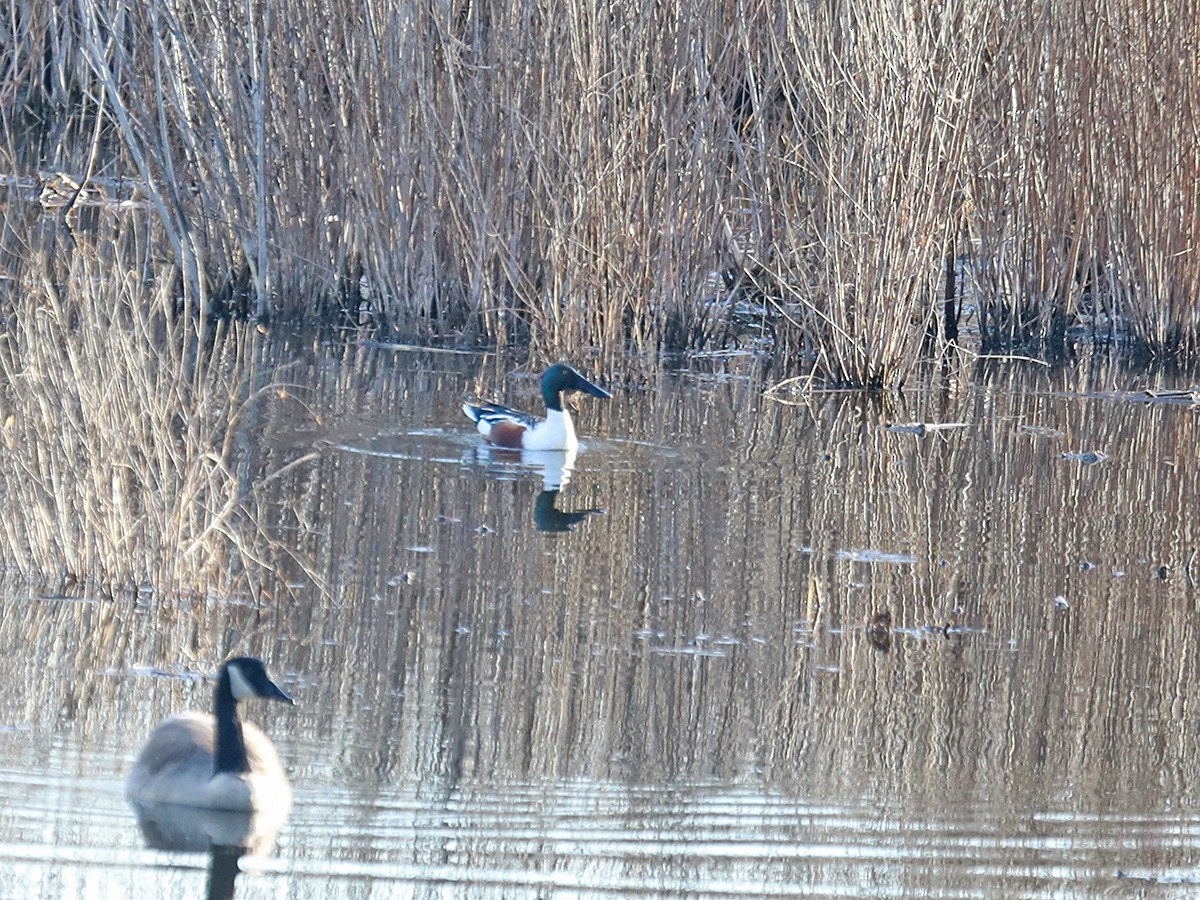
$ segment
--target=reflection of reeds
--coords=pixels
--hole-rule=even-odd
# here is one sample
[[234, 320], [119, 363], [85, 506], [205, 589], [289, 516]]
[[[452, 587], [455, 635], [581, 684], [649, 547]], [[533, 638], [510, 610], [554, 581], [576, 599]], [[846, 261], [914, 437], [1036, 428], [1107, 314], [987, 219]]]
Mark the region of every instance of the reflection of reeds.
[[[1186, 506], [1197, 479], [1184, 468], [1161, 471], [1197, 439], [1189, 408], [1086, 399], [1086, 386], [1039, 375], [1046, 389], [1031, 393], [1023, 380], [978, 391], [915, 396], [904, 412], [877, 409], [848, 394], [816, 395], [809, 417], [758, 400], [748, 382], [730, 381], [700, 393], [659, 384], [646, 403], [604, 407], [598, 414], [622, 417], [611, 429], [669, 453], [581, 468], [569, 486], [577, 501], [608, 509], [566, 540], [548, 539], [532, 527], [536, 483], [487, 479], [475, 468], [391, 458], [330, 453], [279, 482], [281, 503], [301, 502], [310, 550], [346, 585], [337, 605], [295, 605], [293, 631], [314, 636], [306, 648], [312, 670], [351, 673], [360, 690], [329, 730], [368, 736], [347, 765], [410, 780], [414, 765], [470, 781], [589, 777], [632, 782], [748, 778], [804, 793], [871, 791], [930, 803], [978, 788], [1005, 809], [1012, 790], [1028, 799], [1069, 769], [1071, 784], [1119, 782], [1124, 797], [1183, 764], [1155, 730], [1129, 729], [1125, 720], [1160, 717], [1170, 742], [1186, 740], [1192, 717], [1168, 713], [1185, 689], [1186, 648], [1195, 631], [1184, 568], [1198, 536]], [[393, 366], [372, 383], [373, 406], [414, 394], [432, 375]], [[973, 423], [971, 427], [914, 435], [881, 427], [892, 418]], [[890, 618], [891, 651], [879, 654], [864, 623], [885, 608]], [[1093, 467], [1058, 457], [1066, 449], [1103, 449], [1111, 460]], [[908, 563], [862, 563], [846, 552], [867, 549], [912, 556]], [[1154, 765], [1129, 769], [1130, 755], [1148, 754]], [[1061, 592], [1073, 603], [1066, 614], [1052, 600]], [[1158, 564], [1171, 565], [1171, 581], [1158, 580]], [[713, 433], [728, 436], [718, 447], [703, 445]], [[371, 400], [346, 391], [347, 405]]]
[[[1197, 802], [1194, 568], [1197, 418], [1189, 405], [1092, 394], [1118, 372], [1088, 380], [1035, 369], [1034, 379], [993, 373], [979, 389], [908, 394], [900, 411], [846, 393], [810, 395], [808, 411], [762, 402], [750, 381], [733, 379], [680, 388], [664, 378], [638, 403], [598, 405], [591, 433], [627, 436], [645, 444], [607, 443], [584, 457], [568, 490], [580, 502], [608, 509], [572, 535], [546, 538], [530, 520], [539, 480], [489, 478], [453, 436], [393, 433], [395, 453], [347, 453], [331, 445], [274, 481], [265, 500], [302, 554], [317, 560], [337, 593], [259, 609], [223, 602], [173, 605], [174, 616], [140, 614], [133, 605], [10, 602], [0, 621], [0, 647], [14, 671], [38, 674], [29, 685], [10, 678], [0, 698], [56, 741], [70, 725], [59, 710], [79, 711], [88, 745], [123, 748], [101, 764], [131, 758], [137, 742], [164, 713], [207, 703], [207, 685], [97, 674], [125, 661], [176, 667], [183, 647], [199, 670], [257, 624], [256, 649], [303, 674], [301, 714], [270, 723], [296, 781], [359, 806], [369, 827], [391, 827], [397, 806], [432, 811], [436, 861], [444, 865], [446, 817], [484, 805], [484, 828], [454, 827], [455, 865], [491, 860], [513, 845], [498, 819], [546, 828], [566, 793], [631, 833], [645, 816], [683, 830], [695, 825], [698, 795], [721, 796], [731, 785], [815, 811], [817, 822], [767, 819], [771, 844], [809, 841], [823, 818], [864, 815], [865, 839], [877, 844], [879, 811], [962, 833], [977, 824], [1009, 845], [1034, 814], [1117, 817]], [[346, 435], [383, 410], [397, 422], [462, 428], [456, 406], [466, 376], [430, 358], [353, 347], [310, 368], [313, 400]], [[1126, 849], [1159, 871], [1185, 865], [1194, 848], [1144, 839]], [[532, 853], [565, 871], [581, 853], [554, 821], [556, 848]], [[875, 651], [864, 621], [886, 608], [890, 616], [891, 650]], [[771, 853], [806, 878], [845, 861]], [[662, 857], [602, 861], [621, 867], [651, 884]], [[886, 421], [971, 422], [973, 427], [898, 433]], [[914, 563], [863, 563], [840, 550], [900, 551]], [[264, 434], [262, 468], [277, 468], [289, 443]], [[1094, 466], [1060, 458], [1062, 450], [1103, 450], [1110, 459]], [[80, 647], [72, 665], [59, 664], [59, 647]], [[1106, 845], [1095, 870], [1111, 879]], [[264, 428], [289, 426], [268, 408]]]
[[[413, 335], [489, 339], [554, 356], [594, 344], [608, 356], [737, 340], [747, 325], [809, 355], [828, 378], [862, 384], [902, 383], [935, 323], [947, 260], [970, 256], [974, 307], [985, 343], [1061, 345], [1081, 323], [1103, 338], [1119, 330], [1157, 349], [1192, 348], [1197, 331], [1195, 246], [1200, 237], [1200, 159], [1194, 115], [1199, 99], [1193, 22], [1140, 0], [1027, 4], [942, 3], [636, 4], [603, 16], [589, 2], [423, 4], [387, 0], [342, 14], [303, 4], [283, 15], [267, 5], [137, 4], [21, 1], [0, 101], [7, 133], [20, 133], [16, 110], [32, 111], [46, 130], [42, 170], [71, 169], [72, 179], [136, 177], [140, 201], [156, 211], [187, 302], [225, 301], [238, 311], [324, 313], [390, 323]], [[732, 272], [727, 292], [710, 275]]]
[[253, 517], [253, 497], [241, 471], [235, 440], [245, 429], [232, 427], [247, 400], [250, 340], [237, 329], [219, 329], [225, 336], [204, 348], [182, 322], [170, 323], [135, 273], [121, 273], [88, 252], [77, 251], [64, 271], [23, 272], [19, 298], [10, 293], [10, 312], [0, 351], [0, 418], [4, 451], [0, 456], [0, 489], [7, 511], [0, 525], [0, 553], [25, 573], [93, 580], [118, 588], [148, 582], [157, 588], [216, 586], [260, 563], [263, 541]]

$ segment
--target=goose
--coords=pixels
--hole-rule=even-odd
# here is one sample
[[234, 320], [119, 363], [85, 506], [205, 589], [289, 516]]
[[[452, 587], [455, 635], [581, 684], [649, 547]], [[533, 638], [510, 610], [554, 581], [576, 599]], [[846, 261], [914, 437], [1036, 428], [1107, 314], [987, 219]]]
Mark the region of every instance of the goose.
[[139, 755], [125, 785], [127, 798], [139, 804], [168, 803], [209, 809], [251, 812], [267, 808], [291, 808], [291, 790], [274, 745], [257, 726], [239, 721], [238, 703], [254, 696], [292, 704], [293, 700], [271, 681], [262, 662], [252, 656], [229, 659], [220, 669], [215, 694], [213, 715], [188, 711], [170, 716], [156, 727]]
[[478, 432], [490, 443], [500, 447], [541, 451], [575, 451], [578, 447], [578, 441], [570, 415], [563, 407], [561, 394], [571, 391], [580, 391], [599, 398], [610, 399], [612, 394], [589, 381], [570, 365], [558, 363], [548, 367], [542, 378], [541, 391], [547, 410], [545, 419], [539, 420], [532, 416], [495, 403], [463, 404], [463, 411], [476, 425]]

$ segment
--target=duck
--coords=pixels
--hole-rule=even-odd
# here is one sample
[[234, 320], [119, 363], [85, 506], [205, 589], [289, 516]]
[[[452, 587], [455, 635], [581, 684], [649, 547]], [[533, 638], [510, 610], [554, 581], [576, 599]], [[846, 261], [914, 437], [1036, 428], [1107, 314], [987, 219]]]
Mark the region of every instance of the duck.
[[571, 416], [562, 404], [563, 393], [578, 391], [603, 399], [610, 399], [612, 394], [588, 380], [571, 366], [565, 363], [556, 363], [548, 368], [542, 377], [541, 390], [546, 407], [546, 417], [540, 420], [532, 416], [498, 404], [490, 403], [475, 404], [464, 403], [462, 408], [466, 416], [475, 423], [478, 431], [489, 443], [500, 447], [539, 451], [575, 451], [579, 447]]
[[878, 650], [885, 653], [890, 650], [892, 641], [891, 625], [892, 621], [890, 611], [882, 608], [869, 618], [866, 624], [866, 632], [869, 642]]
[[266, 808], [291, 808], [291, 788], [273, 743], [257, 726], [240, 721], [237, 704], [254, 696], [291, 705], [294, 701], [271, 680], [262, 661], [253, 657], [236, 657], [225, 662], [219, 670], [212, 715], [195, 712], [176, 713], [159, 723], [142, 749], [126, 782], [126, 796], [135, 804], [174, 804], [213, 810], [256, 812]]

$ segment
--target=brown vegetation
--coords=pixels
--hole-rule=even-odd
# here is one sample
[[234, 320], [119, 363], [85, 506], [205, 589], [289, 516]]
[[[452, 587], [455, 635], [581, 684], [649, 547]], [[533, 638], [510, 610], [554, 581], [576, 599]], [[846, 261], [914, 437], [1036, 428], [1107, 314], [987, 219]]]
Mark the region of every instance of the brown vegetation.
[[[963, 258], [969, 311], [986, 348], [1035, 342], [1056, 350], [1078, 323], [1102, 337], [1131, 337], [1153, 350], [1193, 350], [1197, 334], [1195, 246], [1200, 228], [1197, 17], [1136, 1], [734, 4], [712, 0], [599, 8], [594, 3], [378, 3], [336, 11], [319, 4], [295, 4], [284, 17], [272, 4], [17, 1], [0, 34], [0, 107], [12, 173], [68, 171], [75, 180], [132, 178], [157, 219], [186, 304], [232, 299], [235, 311], [385, 324], [411, 337], [525, 346], [546, 357], [598, 346], [608, 359], [737, 341], [745, 316], [759, 317], [783, 352], [804, 357], [828, 379], [866, 385], [900, 384], [931, 334], [954, 334], [956, 321], [940, 329], [947, 259]], [[753, 273], [752, 294], [724, 291], [711, 272]], [[32, 129], [40, 134], [41, 151], [26, 165], [15, 148]]]
[[250, 482], [245, 446], [248, 424], [243, 418], [255, 399], [253, 330], [220, 323], [198, 336], [172, 313], [174, 279], [164, 277], [158, 302], [148, 310], [143, 273], [108, 263], [91, 250], [67, 254], [61, 269], [42, 259], [19, 273], [24, 314], [8, 317], [0, 346], [0, 491], [6, 512], [0, 523], [0, 557], [24, 575], [85, 582], [112, 591], [152, 586], [156, 590], [253, 587], [270, 567], [274, 548], [257, 519], [256, 493], [270, 478]]

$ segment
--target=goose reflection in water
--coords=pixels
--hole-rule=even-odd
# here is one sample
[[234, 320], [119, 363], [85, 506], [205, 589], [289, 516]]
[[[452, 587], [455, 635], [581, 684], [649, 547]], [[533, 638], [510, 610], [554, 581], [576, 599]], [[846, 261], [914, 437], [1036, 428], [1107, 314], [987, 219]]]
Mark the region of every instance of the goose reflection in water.
[[241, 857], [266, 855], [273, 851], [279, 831], [288, 818], [289, 809], [275, 807], [253, 812], [208, 809], [168, 803], [146, 803], [130, 800], [146, 845], [149, 849], [179, 852], [203, 852], [209, 854], [207, 899], [212, 900], [229, 900], [235, 896], [235, 885]]
[[601, 508], [583, 508], [575, 510], [558, 509], [559, 494], [571, 480], [577, 453], [575, 449], [560, 451], [516, 450], [482, 445], [477, 447], [477, 459], [484, 462], [497, 462], [505, 464], [517, 464], [542, 474], [542, 489], [534, 503], [534, 521], [538, 531], [550, 533], [571, 531], [590, 516], [604, 514], [605, 510]]

